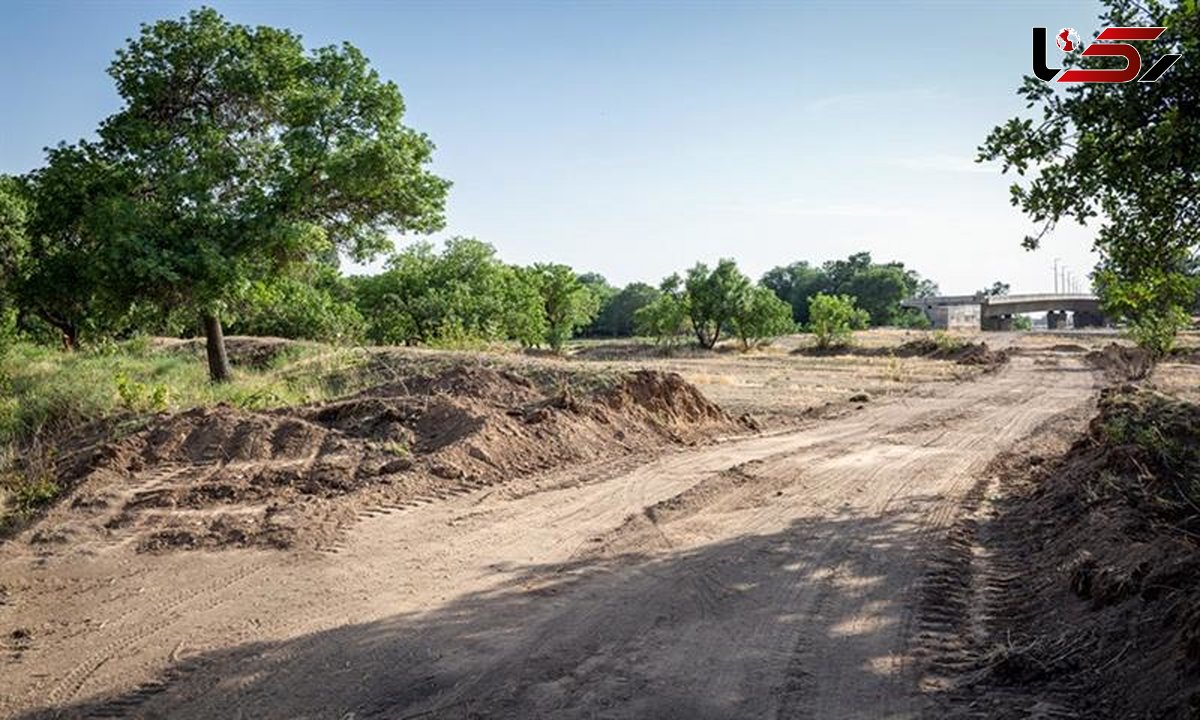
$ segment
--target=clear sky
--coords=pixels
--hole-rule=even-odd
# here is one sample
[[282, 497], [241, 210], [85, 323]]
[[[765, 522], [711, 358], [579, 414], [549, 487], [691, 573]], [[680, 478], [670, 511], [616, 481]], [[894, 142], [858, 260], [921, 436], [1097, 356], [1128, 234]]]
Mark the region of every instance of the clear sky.
[[[1066, 224], [1032, 254], [1019, 246], [1032, 227], [1008, 201], [1008, 178], [971, 162], [989, 128], [1024, 109], [1014, 91], [1030, 68], [1031, 26], [1075, 27], [1085, 38], [1098, 23], [1096, 2], [906, 2], [902, 0], [745, 3], [685, 2], [209, 2], [234, 22], [289, 27], [313, 46], [349, 40], [365, 52], [382, 75], [398, 82], [408, 105], [407, 123], [435, 140], [435, 171], [453, 181], [445, 231], [435, 236], [471, 235], [494, 244], [508, 262], [558, 261], [602, 273], [614, 283], [657, 279], [698, 261], [733, 256], [752, 275], [795, 260], [819, 262], [867, 249], [878, 260], [901, 260], [951, 292], [971, 292], [998, 279], [1012, 283], [1014, 292], [1050, 290], [1055, 257], [1083, 276], [1092, 267], [1091, 229]], [[116, 49], [146, 21], [183, 15], [195, 2], [35, 2], [3, 0], [0, 9], [0, 172], [22, 173], [40, 164], [44, 146], [88, 136], [120, 104], [105, 70]]]

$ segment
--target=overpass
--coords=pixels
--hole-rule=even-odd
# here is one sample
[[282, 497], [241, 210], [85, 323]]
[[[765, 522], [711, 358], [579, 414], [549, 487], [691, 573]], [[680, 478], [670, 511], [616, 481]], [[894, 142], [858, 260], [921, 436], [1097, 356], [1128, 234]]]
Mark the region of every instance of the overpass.
[[925, 313], [935, 328], [946, 329], [956, 328], [966, 329], [1001, 330], [1011, 329], [1014, 316], [1020, 314], [1046, 312], [1048, 329], [1061, 329], [1067, 326], [1068, 312], [1072, 314], [1074, 328], [1102, 327], [1108, 323], [1101, 310], [1098, 297], [1090, 294], [1031, 294], [990, 296], [979, 293], [973, 295], [937, 296], [902, 300], [902, 307], [918, 309]]

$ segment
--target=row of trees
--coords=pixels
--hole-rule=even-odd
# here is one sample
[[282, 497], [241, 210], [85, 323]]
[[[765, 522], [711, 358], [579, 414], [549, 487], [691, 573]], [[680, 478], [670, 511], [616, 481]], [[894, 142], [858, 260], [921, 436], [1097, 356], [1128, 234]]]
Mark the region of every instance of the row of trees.
[[764, 275], [762, 283], [791, 306], [793, 319], [802, 326], [810, 322], [809, 298], [818, 294], [845, 295], [855, 298], [859, 307], [867, 312], [871, 324], [876, 326], [921, 324], [924, 316], [917, 312], [905, 311], [899, 304], [904, 298], [937, 295], [937, 285], [899, 262], [876, 263], [867, 251], [851, 255], [845, 260], [830, 261], [818, 266], [803, 261], [773, 268]]

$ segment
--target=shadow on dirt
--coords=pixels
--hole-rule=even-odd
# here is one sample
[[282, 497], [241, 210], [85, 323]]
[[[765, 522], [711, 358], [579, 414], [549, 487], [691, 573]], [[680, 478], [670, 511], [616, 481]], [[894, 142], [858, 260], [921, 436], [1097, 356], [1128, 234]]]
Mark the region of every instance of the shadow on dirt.
[[940, 499], [928, 496], [881, 517], [864, 518], [848, 511], [793, 522], [786, 530], [657, 555], [634, 553], [605, 558], [603, 549], [565, 564], [494, 568], [497, 581], [488, 591], [456, 598], [431, 611], [341, 627], [280, 642], [256, 642], [192, 656], [167, 669], [160, 681], [124, 695], [30, 712], [21, 718], [120, 716], [152, 718], [254, 717], [259, 718], [647, 718], [820, 717], [834, 706], [847, 717], [870, 717], [882, 704], [905, 705], [915, 683], [911, 667], [895, 659], [906, 654], [903, 637], [911, 619], [903, 610], [919, 591], [917, 555], [934, 550], [942, 535], [912, 521], [916, 513], [929, 512]]

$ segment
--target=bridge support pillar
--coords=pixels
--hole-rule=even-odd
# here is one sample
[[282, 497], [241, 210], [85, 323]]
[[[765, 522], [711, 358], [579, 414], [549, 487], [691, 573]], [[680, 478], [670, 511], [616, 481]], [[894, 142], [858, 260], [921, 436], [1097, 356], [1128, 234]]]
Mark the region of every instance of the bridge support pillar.
[[1102, 327], [1106, 325], [1106, 320], [1102, 313], [1087, 311], [1076, 311], [1074, 314], [1074, 328]]
[[[1052, 311], [1047, 311], [1047, 329], [1052, 330], [1065, 329], [1067, 326], [1067, 311]], [[1078, 314], [1075, 315], [1078, 319]]]
[[981, 325], [983, 331], [1011, 331], [1013, 328], [1013, 316], [1008, 315], [997, 316], [983, 317]]

